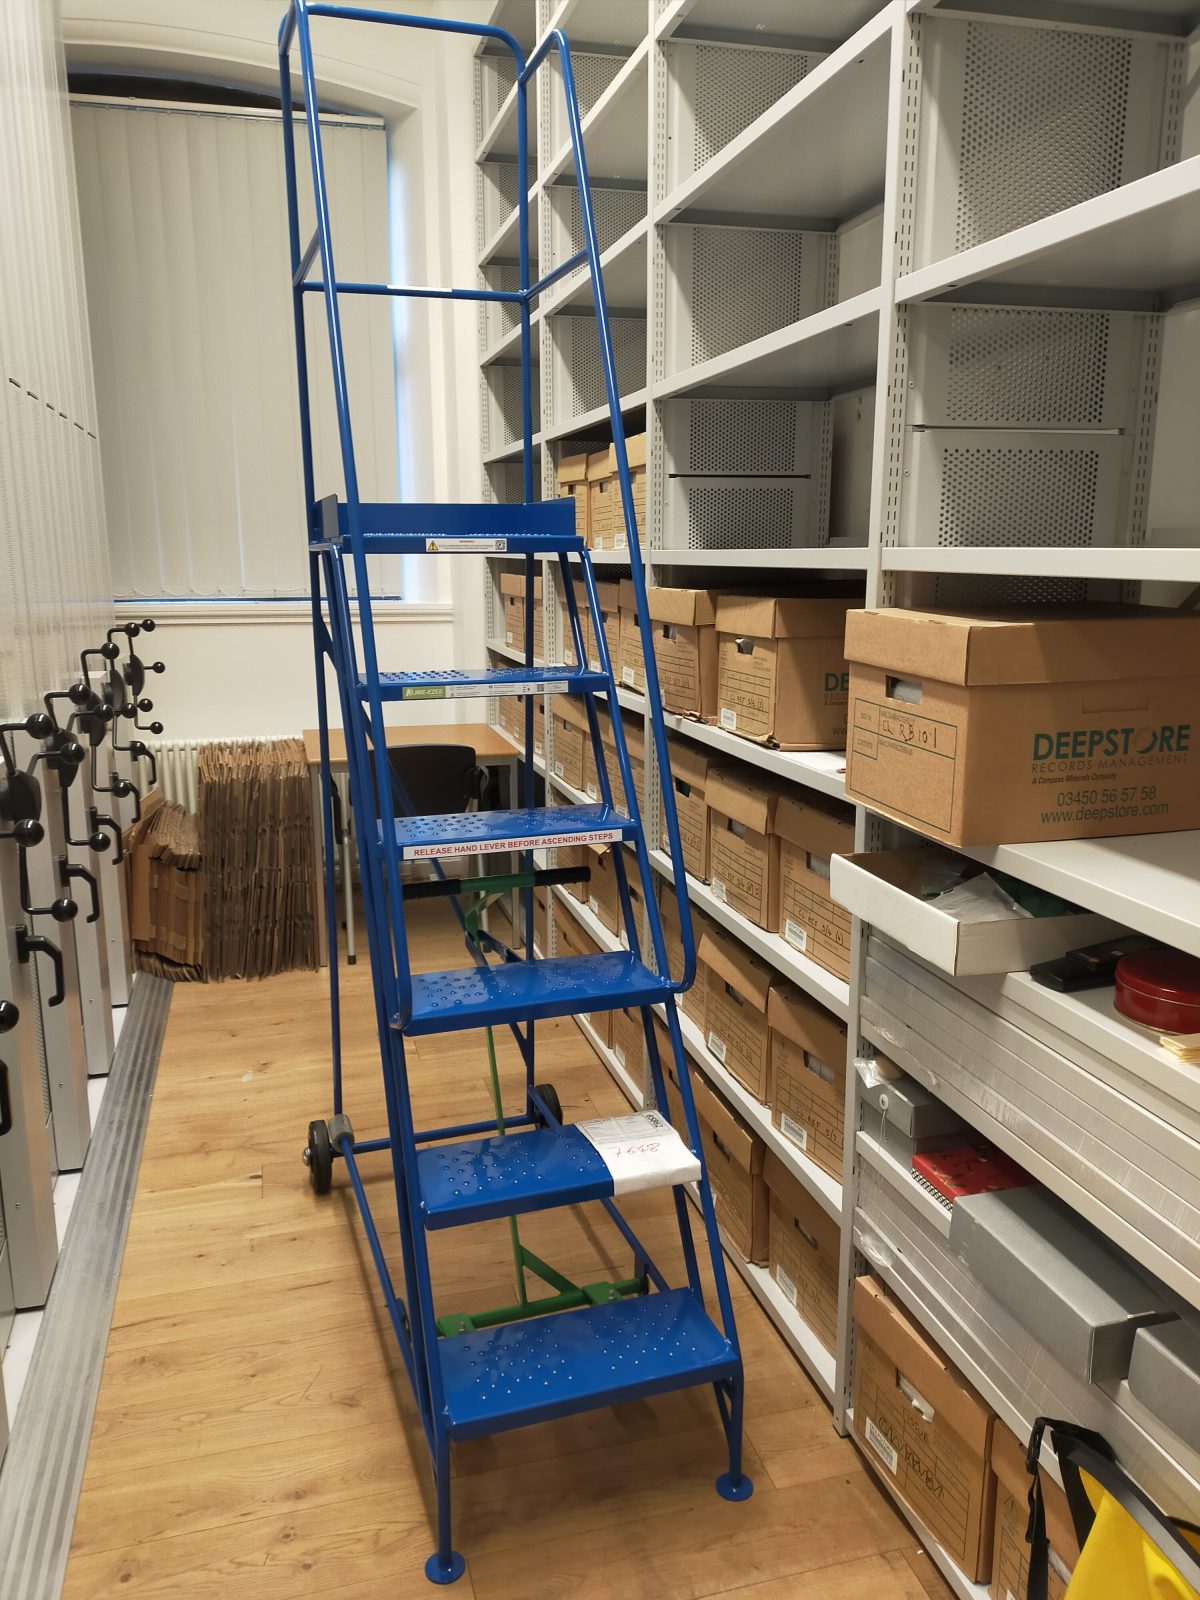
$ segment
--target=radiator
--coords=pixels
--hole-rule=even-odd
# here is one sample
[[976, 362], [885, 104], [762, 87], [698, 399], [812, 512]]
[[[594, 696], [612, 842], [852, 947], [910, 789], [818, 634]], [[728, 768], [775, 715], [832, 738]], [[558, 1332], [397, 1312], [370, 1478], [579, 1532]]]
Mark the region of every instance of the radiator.
[[[145, 741], [157, 761], [158, 785], [166, 802], [182, 805], [190, 814], [198, 811], [198, 764], [201, 750], [217, 745], [260, 742], [255, 740], [215, 739], [159, 739]], [[296, 736], [295, 735], [270, 734], [261, 736], [265, 743]]]

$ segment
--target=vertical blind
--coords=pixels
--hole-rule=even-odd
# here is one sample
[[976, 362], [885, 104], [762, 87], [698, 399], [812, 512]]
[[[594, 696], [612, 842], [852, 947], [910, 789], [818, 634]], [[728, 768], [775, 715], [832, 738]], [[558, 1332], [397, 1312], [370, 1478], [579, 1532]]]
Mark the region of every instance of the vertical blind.
[[[72, 112], [114, 592], [128, 598], [276, 598], [305, 594], [308, 582], [280, 116], [219, 107], [155, 106], [78, 100]], [[387, 153], [383, 127], [356, 119], [329, 118], [322, 127], [337, 272], [341, 280], [388, 280]], [[395, 344], [391, 305], [387, 298], [344, 297], [341, 305], [361, 497], [393, 501], [398, 495]], [[343, 492], [322, 298], [305, 297], [318, 495]], [[312, 232], [313, 210], [303, 123], [295, 126], [303, 245]], [[399, 593], [400, 558], [382, 558], [372, 581], [379, 592]]]

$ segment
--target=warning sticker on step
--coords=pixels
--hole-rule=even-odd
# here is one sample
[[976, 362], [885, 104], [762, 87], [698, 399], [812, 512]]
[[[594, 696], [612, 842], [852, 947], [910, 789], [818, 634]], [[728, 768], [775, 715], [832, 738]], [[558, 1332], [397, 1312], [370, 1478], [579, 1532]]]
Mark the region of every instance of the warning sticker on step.
[[700, 1178], [700, 1163], [666, 1119], [655, 1111], [638, 1114], [585, 1121], [575, 1125], [599, 1153], [613, 1177], [615, 1196], [696, 1181]]
[[473, 856], [548, 848], [566, 848], [581, 845], [604, 845], [620, 841], [623, 833], [618, 827], [549, 834], [539, 834], [409, 845], [397, 852], [402, 860], [434, 860], [463, 856]]
[[464, 552], [501, 553], [507, 550], [508, 542], [506, 538], [479, 538], [469, 537], [427, 538], [425, 542], [426, 553], [453, 553]]

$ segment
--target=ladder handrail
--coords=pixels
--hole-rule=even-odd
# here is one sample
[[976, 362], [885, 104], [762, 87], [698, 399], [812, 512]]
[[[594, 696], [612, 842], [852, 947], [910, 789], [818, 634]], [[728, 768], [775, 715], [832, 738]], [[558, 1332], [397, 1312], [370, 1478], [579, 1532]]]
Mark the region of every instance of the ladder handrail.
[[[347, 517], [358, 590], [370, 718], [379, 793], [386, 794], [386, 754], [371, 606], [367, 579], [337, 299], [342, 292], [439, 298], [502, 299], [520, 309], [524, 502], [533, 501], [533, 441], [530, 301], [586, 258], [593, 289], [596, 323], [646, 676], [646, 698], [679, 916], [684, 968], [673, 989], [686, 990], [695, 978], [696, 949], [662, 708], [609, 320], [569, 42], [560, 27], [546, 32], [527, 61], [514, 35], [494, 25], [331, 4], [324, 0], [292, 0], [279, 29], [279, 50], [292, 246], [293, 290], [298, 331], [298, 358], [302, 351], [302, 294], [321, 291], [325, 298], [347, 501]], [[519, 266], [520, 291], [441, 290], [390, 285], [340, 284], [334, 273], [309, 22], [314, 15], [499, 40], [512, 54], [516, 68]], [[558, 57], [581, 209], [585, 245], [568, 260], [531, 286], [529, 274], [527, 85], [554, 50]], [[298, 35], [316, 205], [318, 250], [301, 251], [295, 221], [295, 165], [291, 139], [290, 47], [293, 34]], [[622, 716], [614, 692], [610, 715], [619, 770], [638, 830], [637, 855], [644, 882], [651, 882], [644, 823], [633, 784]], [[406, 958], [393, 961], [397, 1022], [403, 1027], [412, 1015], [411, 981]], [[398, 858], [393, 831], [382, 829], [389, 898], [402, 906]], [[648, 920], [659, 972], [669, 973], [656, 896]], [[302, 266], [320, 254], [322, 281], [305, 282]], [[526, 657], [532, 662], [531, 582], [526, 607]], [[402, 915], [396, 918], [397, 957], [406, 956]], [[306, 488], [311, 474], [311, 439], [305, 414]], [[532, 718], [527, 706], [527, 768]]]

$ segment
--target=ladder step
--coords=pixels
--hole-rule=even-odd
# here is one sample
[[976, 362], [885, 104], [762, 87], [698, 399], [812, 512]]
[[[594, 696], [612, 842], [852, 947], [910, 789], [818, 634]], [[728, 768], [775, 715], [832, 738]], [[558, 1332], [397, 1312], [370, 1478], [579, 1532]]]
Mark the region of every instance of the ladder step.
[[[549, 693], [578, 694], [607, 691], [608, 685], [603, 673], [561, 665], [549, 666], [384, 672], [379, 674], [380, 695], [384, 701], [477, 698], [495, 695], [508, 696]], [[358, 682], [358, 697], [366, 701], [369, 691], [367, 677], [360, 675]]]
[[738, 1356], [708, 1316], [701, 1300], [688, 1289], [676, 1289], [444, 1338], [436, 1344], [442, 1366], [445, 1409], [451, 1437], [468, 1438], [731, 1377], [738, 1371]]
[[[581, 1203], [699, 1180], [700, 1163], [673, 1129], [652, 1113], [510, 1134], [428, 1147], [419, 1151], [418, 1166], [421, 1207], [427, 1229], [434, 1230]], [[586, 1135], [591, 1128], [598, 1143]]]
[[657, 976], [626, 950], [585, 956], [563, 957], [412, 975], [412, 1017], [404, 1033], [415, 1036], [660, 1003], [669, 989], [669, 979]]
[[395, 835], [400, 857], [407, 860], [436, 859], [444, 856], [483, 855], [514, 850], [612, 844], [633, 836], [636, 830], [632, 820], [608, 805], [590, 805], [458, 813], [436, 816], [396, 818]]
[[[512, 504], [365, 503], [359, 505], [359, 521], [369, 553], [469, 553], [548, 554], [581, 552], [585, 545], [576, 532], [573, 499], [565, 497], [536, 502]], [[351, 537], [348, 507], [331, 496], [321, 502], [319, 510], [320, 534], [311, 541], [314, 549], [336, 544]]]

